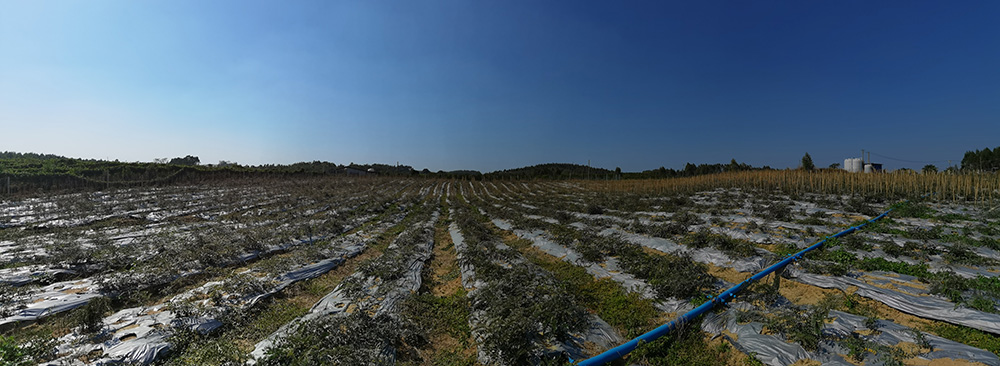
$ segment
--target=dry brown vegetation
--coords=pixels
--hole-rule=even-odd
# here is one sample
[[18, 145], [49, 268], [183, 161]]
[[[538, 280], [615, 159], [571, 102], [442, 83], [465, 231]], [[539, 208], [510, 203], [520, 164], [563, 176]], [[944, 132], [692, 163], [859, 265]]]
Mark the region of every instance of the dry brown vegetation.
[[913, 197], [935, 192], [940, 198], [954, 201], [993, 202], [1000, 198], [1000, 175], [987, 173], [940, 174], [920, 174], [908, 172], [873, 174], [850, 173], [842, 171], [828, 171], [810, 172], [798, 170], [780, 170], [776, 171], [741, 171], [691, 177], [648, 180], [583, 181], [576, 182], [588, 188], [604, 191], [655, 194], [688, 194], [720, 188], [756, 189], [766, 191], [778, 190], [789, 194], [814, 193], [865, 195], [878, 195], [889, 198]]

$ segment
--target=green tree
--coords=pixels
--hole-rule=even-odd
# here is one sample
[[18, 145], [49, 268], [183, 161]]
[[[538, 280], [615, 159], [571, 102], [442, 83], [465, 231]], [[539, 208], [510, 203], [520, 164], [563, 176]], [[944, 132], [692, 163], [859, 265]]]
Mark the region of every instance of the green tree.
[[930, 164], [923, 166], [922, 171], [924, 173], [936, 173], [938, 172], [938, 168], [934, 165]]
[[803, 157], [801, 161], [801, 169], [810, 171], [815, 169], [815, 166], [810, 155], [807, 152]]
[[840, 163], [832, 163], [834, 164], [830, 164], [828, 168], [831, 169], [840, 169]]
[[182, 158], [177, 157], [170, 160], [168, 164], [177, 165], [181, 165], [194, 166], [200, 164], [200, 159], [196, 156], [188, 155]]

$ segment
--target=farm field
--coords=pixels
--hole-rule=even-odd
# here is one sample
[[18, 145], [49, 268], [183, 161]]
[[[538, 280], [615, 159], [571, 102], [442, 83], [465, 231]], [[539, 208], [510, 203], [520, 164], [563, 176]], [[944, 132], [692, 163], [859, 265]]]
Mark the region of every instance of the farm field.
[[[77, 365], [116, 364], [244, 364], [557, 365], [586, 359], [672, 320], [779, 260], [833, 234], [894, 208], [888, 217], [810, 253], [776, 275], [754, 284], [732, 301], [659, 340], [641, 345], [625, 361], [639, 365], [1000, 365], [1000, 212], [982, 202], [995, 196], [995, 178], [983, 186], [976, 176], [961, 186], [942, 180], [906, 181], [907, 192], [879, 181], [858, 185], [848, 173], [780, 185], [767, 172], [683, 180], [641, 181], [473, 181], [372, 177], [225, 180], [194, 186], [135, 187], [95, 192], [21, 197], [0, 201], [0, 356], [16, 364]], [[786, 183], [802, 177], [789, 173]], [[939, 194], [922, 198], [914, 192]]]

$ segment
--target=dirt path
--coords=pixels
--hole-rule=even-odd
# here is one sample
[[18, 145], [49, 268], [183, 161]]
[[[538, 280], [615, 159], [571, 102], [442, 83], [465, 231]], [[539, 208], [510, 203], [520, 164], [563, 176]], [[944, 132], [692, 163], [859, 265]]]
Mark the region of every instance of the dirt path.
[[407, 311], [415, 312], [430, 312], [418, 318], [422, 320], [422, 326], [427, 332], [428, 344], [420, 351], [424, 365], [444, 364], [451, 365], [476, 365], [476, 348], [468, 324], [468, 303], [466, 292], [461, 283], [461, 275], [457, 260], [457, 253], [448, 231], [450, 220], [448, 206], [442, 202], [442, 218], [436, 223], [434, 250], [429, 266], [424, 269], [424, 285], [419, 294], [412, 299]]

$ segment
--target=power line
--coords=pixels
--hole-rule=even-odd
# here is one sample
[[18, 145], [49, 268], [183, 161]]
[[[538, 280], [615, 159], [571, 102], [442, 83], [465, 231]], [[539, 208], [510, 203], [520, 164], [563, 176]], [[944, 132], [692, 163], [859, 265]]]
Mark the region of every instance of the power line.
[[895, 158], [879, 154], [869, 151], [870, 154], [883, 158], [896, 161], [912, 163], [926, 163], [924, 164], [935, 163], [948, 162], [954, 160], [956, 159], [947, 160], [949, 159], [942, 160], [932, 161], [919, 161], [900, 159]]

